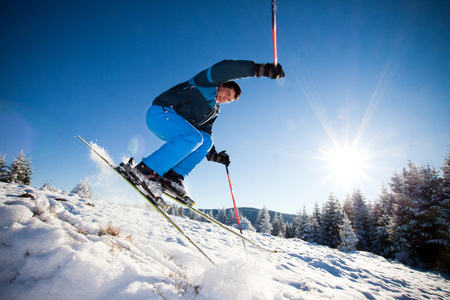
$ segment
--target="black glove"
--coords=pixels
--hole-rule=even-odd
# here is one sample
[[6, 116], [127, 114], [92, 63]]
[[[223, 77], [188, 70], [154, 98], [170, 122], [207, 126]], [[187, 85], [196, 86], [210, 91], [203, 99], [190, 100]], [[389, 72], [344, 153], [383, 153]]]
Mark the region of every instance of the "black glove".
[[283, 70], [281, 65], [279, 64], [278, 63], [276, 67], [273, 63], [269, 63], [265, 64], [256, 64], [256, 71], [255, 75], [258, 77], [262, 77], [265, 76], [271, 79], [279, 79], [285, 77], [285, 74]]
[[212, 147], [212, 148], [206, 156], [206, 157], [208, 161], [212, 161], [223, 164], [229, 167], [230, 161], [229, 155], [226, 152], [225, 150], [218, 153], [217, 152], [214, 145], [213, 147]]

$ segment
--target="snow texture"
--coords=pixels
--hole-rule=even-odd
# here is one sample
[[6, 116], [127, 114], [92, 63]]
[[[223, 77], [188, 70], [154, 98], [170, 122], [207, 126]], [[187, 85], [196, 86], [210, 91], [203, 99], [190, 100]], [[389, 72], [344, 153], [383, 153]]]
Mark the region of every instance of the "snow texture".
[[[217, 263], [215, 267], [160, 216], [145, 205], [139, 206], [107, 203], [100, 200], [83, 199], [75, 194], [41, 188], [32, 188], [11, 183], [0, 183], [0, 299], [180, 299], [327, 299], [450, 299], [450, 279], [437, 273], [413, 269], [366, 252], [343, 253], [337, 250], [296, 239], [289, 240], [245, 230], [245, 235], [265, 247], [281, 250], [283, 253], [269, 253], [247, 244], [246, 251], [240, 239], [215, 225], [178, 217], [173, 218], [197, 244]], [[19, 197], [27, 193], [33, 195], [36, 199]]]

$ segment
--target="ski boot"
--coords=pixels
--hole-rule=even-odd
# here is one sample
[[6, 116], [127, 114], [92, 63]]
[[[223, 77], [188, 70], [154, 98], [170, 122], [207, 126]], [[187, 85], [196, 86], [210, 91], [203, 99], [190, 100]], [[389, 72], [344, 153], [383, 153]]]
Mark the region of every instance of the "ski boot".
[[184, 177], [178, 174], [172, 170], [169, 170], [164, 176], [160, 178], [160, 182], [162, 186], [163, 192], [175, 198], [190, 207], [191, 206], [195, 205], [195, 203], [190, 197], [186, 188], [183, 183]]
[[168, 207], [164, 200], [162, 198], [162, 187], [160, 181], [160, 176], [154, 171], [148, 167], [142, 162], [135, 166], [134, 165], [134, 159], [131, 157], [127, 164], [121, 162], [120, 167], [132, 176], [139, 179], [144, 190], [150, 194], [156, 203], [158, 207], [164, 210]]

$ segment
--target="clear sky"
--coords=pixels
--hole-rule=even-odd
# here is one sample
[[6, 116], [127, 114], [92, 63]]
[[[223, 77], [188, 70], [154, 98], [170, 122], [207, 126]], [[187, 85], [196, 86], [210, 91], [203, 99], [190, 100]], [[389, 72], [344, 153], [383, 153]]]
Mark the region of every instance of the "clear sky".
[[[278, 60], [285, 70], [286, 79], [251, 78], [238, 81], [244, 91], [239, 101], [224, 105], [214, 128], [213, 137], [218, 150], [227, 150], [231, 158], [230, 173], [238, 206], [267, 207], [272, 210], [294, 213], [305, 207], [311, 212], [315, 202], [323, 203], [332, 191], [341, 201], [355, 188], [360, 188], [369, 201], [375, 199], [394, 173], [403, 169], [410, 160], [418, 164], [429, 163], [440, 169], [450, 141], [450, 1], [325, 1], [279, 0], [277, 15]], [[186, 1], [3, 1], [0, 7], [0, 149], [10, 164], [22, 149], [32, 158], [33, 186], [41, 186], [46, 181], [57, 188], [69, 190], [87, 176], [95, 187], [101, 178], [99, 167], [90, 160], [86, 146], [75, 138], [77, 134], [106, 148], [117, 163], [123, 155], [146, 156], [163, 144], [145, 127], [145, 114], [153, 99], [165, 90], [223, 59], [248, 59], [260, 63], [273, 62], [270, 0]], [[199, 208], [231, 207], [232, 203], [224, 166], [204, 160], [185, 181]], [[97, 197], [114, 190], [111, 182], [106, 180]], [[124, 187], [129, 195], [134, 192]]]

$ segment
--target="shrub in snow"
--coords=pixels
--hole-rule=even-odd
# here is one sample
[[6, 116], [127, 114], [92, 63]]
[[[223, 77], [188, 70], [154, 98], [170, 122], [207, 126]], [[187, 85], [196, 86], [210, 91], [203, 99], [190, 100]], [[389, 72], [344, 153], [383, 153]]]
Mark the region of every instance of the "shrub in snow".
[[[255, 232], [256, 230], [252, 225], [250, 221], [245, 216], [241, 216], [241, 215], [239, 216], [240, 220], [241, 229], [243, 230], [247, 230]], [[238, 229], [239, 227], [237, 223], [233, 226]]]
[[53, 192], [55, 192], [58, 190], [55, 187], [51, 186], [49, 182], [47, 181], [43, 184], [42, 188], [46, 189]]
[[90, 186], [87, 181], [87, 177], [84, 181], [80, 179], [80, 183], [75, 186], [73, 190], [71, 192], [76, 194], [80, 196], [82, 198], [92, 198], [92, 190]]

